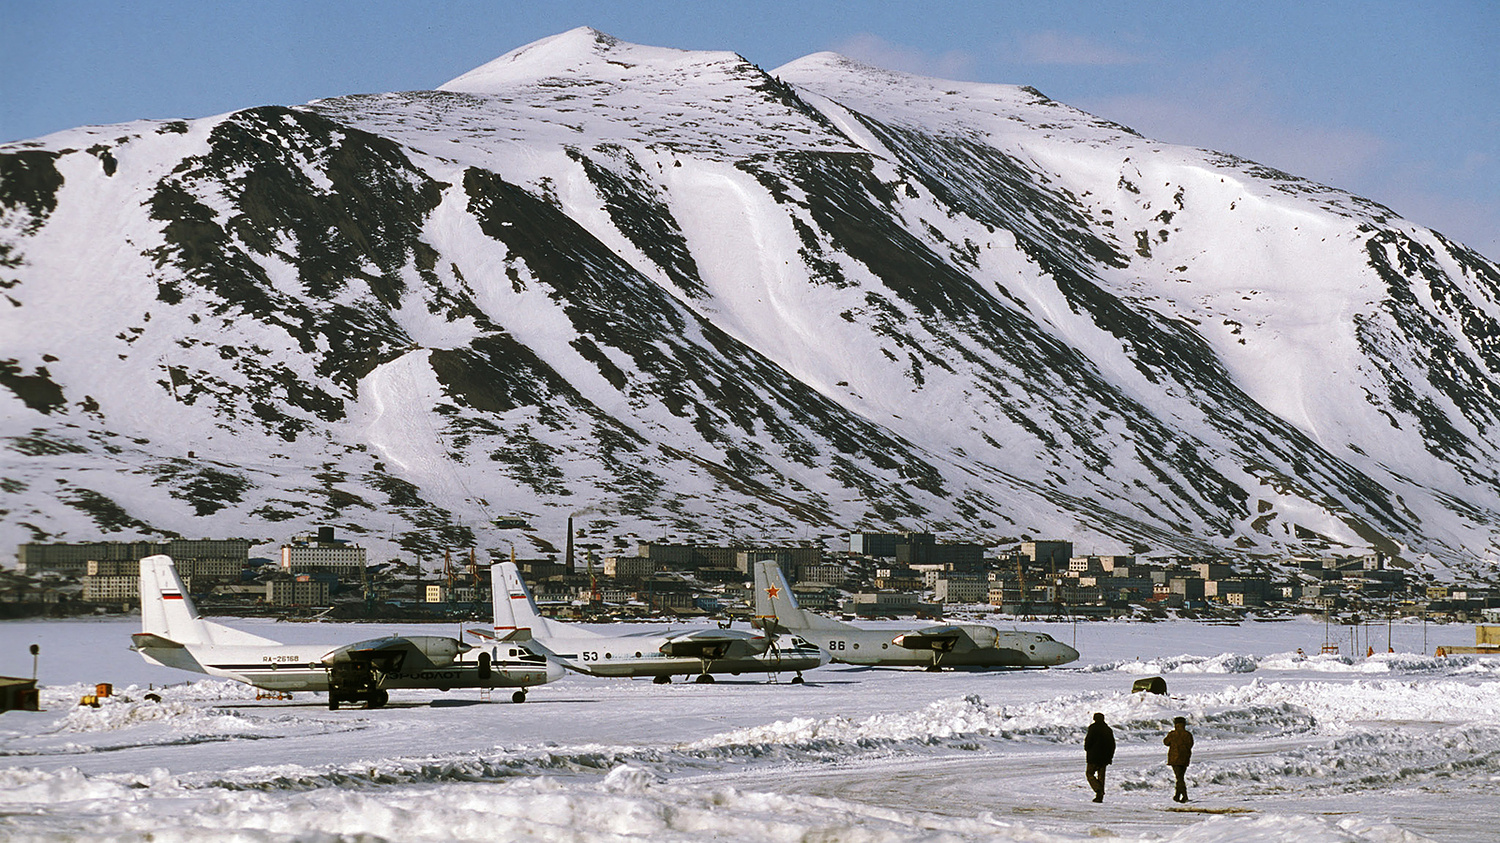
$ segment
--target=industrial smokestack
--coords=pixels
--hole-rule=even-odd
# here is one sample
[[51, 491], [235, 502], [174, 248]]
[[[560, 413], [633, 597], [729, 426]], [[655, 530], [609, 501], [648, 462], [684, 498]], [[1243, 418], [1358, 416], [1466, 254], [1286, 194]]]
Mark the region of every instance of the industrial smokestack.
[[573, 519], [570, 515], [567, 522], [566, 554], [565, 559], [566, 569], [571, 573], [574, 569], [574, 526]]

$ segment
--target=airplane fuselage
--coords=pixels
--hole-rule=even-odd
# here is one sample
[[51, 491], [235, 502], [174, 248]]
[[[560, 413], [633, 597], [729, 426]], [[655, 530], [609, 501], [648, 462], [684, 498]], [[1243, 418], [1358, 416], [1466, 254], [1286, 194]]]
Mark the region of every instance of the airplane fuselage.
[[[241, 682], [268, 690], [326, 692], [330, 683], [330, 668], [321, 660], [335, 647], [328, 645], [287, 645], [273, 646], [202, 645], [177, 648], [147, 648], [139, 650], [147, 660], [169, 667], [193, 671]], [[390, 672], [377, 674], [376, 687], [383, 689], [522, 688], [549, 682], [547, 660], [510, 645], [500, 645], [471, 650], [447, 665], [412, 668], [398, 667]], [[490, 656], [488, 670], [483, 669], [478, 658], [482, 654]]]
[[656, 634], [619, 636], [552, 637], [541, 642], [570, 669], [590, 675], [604, 677], [665, 677], [681, 675], [760, 673], [811, 670], [827, 661], [816, 647], [804, 642], [789, 642], [779, 647], [771, 647], [758, 654], [733, 657], [704, 659], [696, 656], [666, 655], [659, 651], [666, 639]]
[[869, 666], [914, 667], [982, 667], [1005, 668], [1045, 667], [1066, 663], [1077, 659], [1077, 652], [1047, 636], [1023, 632], [999, 632], [999, 639], [994, 646], [947, 650], [929, 647], [909, 648], [895, 642], [901, 630], [865, 629], [847, 627], [840, 629], [812, 629], [801, 631], [802, 635], [829, 652], [832, 662]]

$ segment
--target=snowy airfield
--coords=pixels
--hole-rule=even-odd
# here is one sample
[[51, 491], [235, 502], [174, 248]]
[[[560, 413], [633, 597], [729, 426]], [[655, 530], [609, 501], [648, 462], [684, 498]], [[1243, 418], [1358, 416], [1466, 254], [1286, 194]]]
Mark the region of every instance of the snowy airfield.
[[[1386, 627], [1330, 629], [1344, 655], [1319, 655], [1326, 627], [1312, 620], [1220, 626], [1192, 622], [1024, 624], [1079, 647], [1080, 661], [1047, 671], [936, 674], [830, 666], [808, 673], [805, 687], [746, 675], [709, 685], [567, 677], [512, 705], [508, 693], [396, 691], [387, 709], [328, 711], [323, 697], [259, 701], [249, 687], [151, 666], [126, 649], [139, 620], [0, 621], [0, 675], [31, 676], [30, 643], [41, 644], [42, 711], [0, 714], [0, 839], [202, 841], [700, 841], [1070, 841], [1095, 839], [1192, 841], [1494, 841], [1500, 834], [1500, 659], [1422, 656], [1442, 644], [1472, 644], [1473, 626], [1398, 624], [1389, 635], [1396, 653], [1362, 657], [1367, 646], [1386, 650]], [[228, 624], [289, 643], [343, 643], [389, 632], [455, 633], [455, 626], [303, 624], [231, 619]], [[1093, 804], [1083, 774], [1082, 734], [1094, 711], [1104, 712], [1120, 743], [1104, 804]], [[1198, 738], [1188, 775], [1191, 803], [1174, 806], [1161, 737], [1180, 713]], [[97, 682], [113, 682], [116, 694], [96, 710], [75, 705]], [[1134, 679], [1163, 675], [1170, 695], [1131, 694]], [[162, 702], [144, 701], [152, 685]]]

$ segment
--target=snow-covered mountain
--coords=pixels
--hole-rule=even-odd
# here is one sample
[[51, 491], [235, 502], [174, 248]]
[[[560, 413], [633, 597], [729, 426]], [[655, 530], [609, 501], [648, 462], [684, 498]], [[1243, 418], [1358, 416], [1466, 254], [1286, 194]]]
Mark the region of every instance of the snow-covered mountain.
[[1500, 267], [1375, 203], [1228, 155], [1162, 144], [1019, 87], [951, 82], [893, 73], [819, 53], [767, 73], [737, 55], [639, 47], [581, 28], [521, 48], [431, 91], [352, 96], [190, 120], [82, 128], [0, 148], [0, 548], [29, 540], [224, 535], [278, 539], [325, 523], [374, 548], [424, 553], [520, 540], [491, 519], [521, 516], [554, 541], [568, 513], [603, 538], [809, 539], [860, 529], [928, 529], [952, 539], [1074, 538], [1079, 550], [1285, 553], [1328, 546], [1379, 549], [1428, 566], [1494, 572], [1500, 499]]

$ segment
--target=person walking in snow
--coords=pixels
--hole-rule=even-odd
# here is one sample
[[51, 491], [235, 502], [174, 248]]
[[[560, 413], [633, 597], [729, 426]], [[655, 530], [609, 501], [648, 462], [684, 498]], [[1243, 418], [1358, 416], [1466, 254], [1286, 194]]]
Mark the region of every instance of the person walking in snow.
[[1163, 742], [1168, 748], [1168, 763], [1175, 775], [1175, 791], [1173, 797], [1174, 802], [1184, 803], [1188, 802], [1185, 773], [1190, 762], [1194, 736], [1186, 729], [1186, 719], [1180, 716], [1173, 719], [1174, 729], [1166, 735]]
[[1115, 750], [1115, 739], [1112, 729], [1108, 726], [1102, 713], [1094, 713], [1093, 720], [1087, 730], [1085, 741], [1086, 767], [1086, 779], [1096, 795], [1092, 802], [1103, 803], [1106, 769], [1112, 762]]

